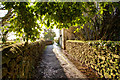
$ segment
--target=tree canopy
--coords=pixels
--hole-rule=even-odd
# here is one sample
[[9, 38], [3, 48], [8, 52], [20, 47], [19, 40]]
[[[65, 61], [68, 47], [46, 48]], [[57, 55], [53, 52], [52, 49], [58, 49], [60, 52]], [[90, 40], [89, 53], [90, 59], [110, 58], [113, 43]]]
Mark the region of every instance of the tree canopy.
[[[119, 2], [104, 2], [98, 3], [100, 4], [93, 2], [34, 2], [32, 6], [31, 6], [29, 2], [4, 2], [1, 4], [5, 5], [5, 9], [11, 10], [12, 16], [13, 16], [10, 20], [11, 26], [9, 27], [9, 31], [13, 31], [18, 33], [19, 36], [25, 35], [26, 41], [30, 40], [33, 41], [38, 38], [39, 38], [39, 34], [43, 25], [43, 23], [46, 27], [51, 28], [53, 28], [53, 26], [58, 26], [56, 27], [60, 29], [63, 28], [68, 28], [74, 26], [78, 27], [75, 32], [79, 32], [83, 28], [85, 24], [90, 24], [86, 26], [92, 30], [93, 30], [95, 39], [105, 39], [109, 38], [110, 40], [113, 36], [117, 36], [119, 37], [118, 33], [120, 33], [118, 30], [120, 30], [118, 24], [120, 20], [119, 16], [120, 7]], [[111, 20], [114, 20], [115, 17], [116, 19], [112, 25], [110, 23]], [[112, 27], [113, 25], [115, 29], [113, 31], [115, 32], [110, 31], [107, 30], [112, 29], [114, 28]], [[111, 17], [108, 22], [108, 20], [107, 16], [111, 16]], [[37, 21], [38, 19], [40, 22], [38, 25]], [[105, 37], [103, 33], [105, 33], [106, 36]], [[112, 36], [110, 39], [109, 36], [112, 35]], [[118, 40], [118, 37], [117, 39], [114, 40]], [[112, 17], [113, 15], [114, 17], [114, 18]], [[40, 23], [41, 26], [39, 26]], [[114, 33], [113, 34], [109, 34], [112, 33]], [[116, 33], [115, 35], [114, 32]], [[99, 38], [97, 37], [100, 36]], [[98, 4], [98, 7], [97, 5]]]

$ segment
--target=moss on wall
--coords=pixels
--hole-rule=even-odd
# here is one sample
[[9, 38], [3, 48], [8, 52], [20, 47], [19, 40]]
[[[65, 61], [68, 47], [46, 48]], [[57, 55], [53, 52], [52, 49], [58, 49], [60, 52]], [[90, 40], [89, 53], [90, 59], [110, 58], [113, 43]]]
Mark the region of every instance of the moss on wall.
[[34, 66], [36, 62], [36, 61], [40, 56], [45, 47], [46, 43], [45, 45], [45, 41], [40, 41], [36, 42], [30, 43], [29, 44], [25, 46], [23, 43], [19, 44], [14, 44], [4, 48], [2, 51], [2, 77], [3, 79], [8, 78], [16, 79], [17, 78], [32, 78], [32, 77]]
[[73, 58], [77, 60], [82, 64], [80, 65], [85, 65], [92, 68], [99, 73], [102, 79], [102, 77], [116, 79], [120, 79], [120, 42], [118, 41], [112, 42], [114, 41], [107, 41], [109, 42], [103, 41], [78, 41], [68, 40], [66, 43], [66, 49], [67, 51], [72, 57]]

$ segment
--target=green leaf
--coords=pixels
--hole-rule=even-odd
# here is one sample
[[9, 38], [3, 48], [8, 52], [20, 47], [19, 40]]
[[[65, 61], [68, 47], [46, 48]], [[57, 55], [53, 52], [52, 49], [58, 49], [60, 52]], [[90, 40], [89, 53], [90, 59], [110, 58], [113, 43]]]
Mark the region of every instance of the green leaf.
[[47, 22], [47, 27], [51, 26], [50, 25], [49, 19]]

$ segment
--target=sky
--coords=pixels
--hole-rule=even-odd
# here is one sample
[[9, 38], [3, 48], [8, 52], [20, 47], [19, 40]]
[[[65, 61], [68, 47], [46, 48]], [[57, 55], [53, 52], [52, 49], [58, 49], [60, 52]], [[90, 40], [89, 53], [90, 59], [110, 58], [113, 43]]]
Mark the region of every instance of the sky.
[[[8, 10], [0, 10], [0, 17], [4, 17], [5, 15], [6, 13], [7, 15]], [[0, 1], [0, 8], [3, 7], [4, 7], [1, 3]]]
[[6, 13], [7, 15], [8, 10], [0, 10], [0, 17], [4, 17], [5, 15]]

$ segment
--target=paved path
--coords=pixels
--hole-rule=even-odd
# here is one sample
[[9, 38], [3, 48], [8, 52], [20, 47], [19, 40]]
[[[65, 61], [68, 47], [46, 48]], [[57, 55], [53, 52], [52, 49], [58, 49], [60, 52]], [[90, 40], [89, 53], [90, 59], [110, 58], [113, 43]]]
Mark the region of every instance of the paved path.
[[66, 78], [67, 80], [67, 78], [62, 67], [61, 66], [59, 61], [56, 57], [53, 51], [53, 45], [51, 45], [47, 46], [47, 47], [43, 54], [41, 59], [42, 59], [40, 62], [40, 63], [37, 68], [38, 72], [37, 70], [36, 78], [41, 79], [48, 78], [46, 79], [55, 78]]
[[54, 49], [53, 50], [56, 55], [56, 56], [60, 62], [61, 66], [62, 66], [67, 77], [71, 80], [72, 79], [73, 80], [77, 80], [75, 79], [80, 80], [87, 80], [87, 77], [81, 73], [71, 61], [69, 61], [69, 60], [63, 53], [60, 47], [55, 45], [54, 44]]
[[49, 79], [47, 78], [51, 79], [60, 78], [64, 78], [64, 80], [68, 80], [70, 79], [75, 80], [75, 78], [79, 78], [77, 80], [81, 79], [80, 80], [84, 78], [84, 80], [86, 79], [86, 76], [81, 73], [72, 63], [73, 62], [70, 62], [67, 58], [62, 52], [60, 48], [61, 47], [59, 47], [54, 44], [55, 45], [51, 45], [47, 46], [47, 47], [44, 52], [42, 56], [41, 60], [38, 65], [36, 71], [37, 69], [37, 73], [35, 77], [39, 79], [47, 79], [45, 78]]

